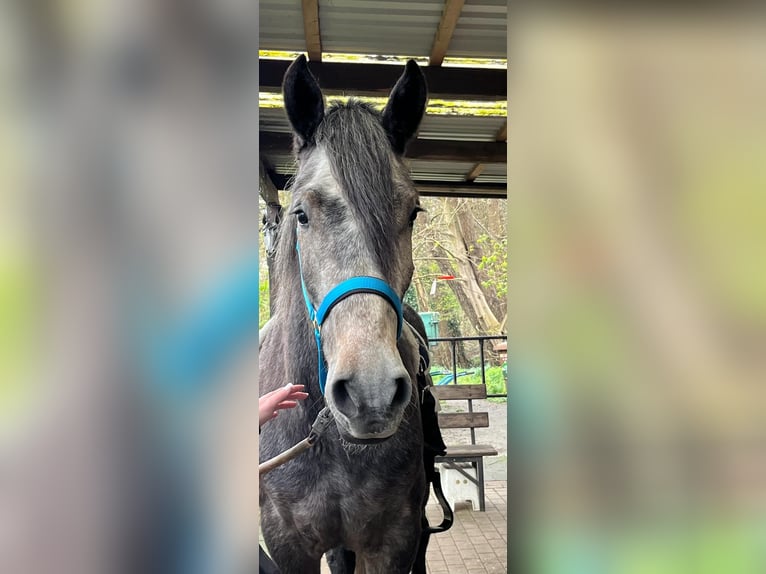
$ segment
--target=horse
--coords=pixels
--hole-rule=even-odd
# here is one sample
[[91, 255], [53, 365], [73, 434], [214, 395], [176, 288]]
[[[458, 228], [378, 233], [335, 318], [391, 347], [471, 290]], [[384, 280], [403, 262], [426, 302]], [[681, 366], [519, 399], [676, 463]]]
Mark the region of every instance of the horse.
[[291, 410], [283, 411], [260, 431], [260, 460], [268, 460], [306, 437], [318, 413], [327, 406], [335, 419], [315, 447], [260, 478], [261, 533], [273, 559], [284, 574], [318, 574], [323, 553], [333, 574], [357, 572], [394, 574], [410, 572], [418, 552], [428, 491], [423, 460], [424, 438], [416, 383], [419, 361], [418, 342], [409, 328], [402, 328], [401, 299], [410, 284], [414, 268], [411, 242], [414, 221], [422, 208], [402, 157], [407, 143], [415, 135], [426, 107], [427, 89], [423, 72], [411, 59], [392, 90], [383, 112], [354, 99], [325, 108], [324, 97], [303, 55], [289, 66], [283, 81], [284, 106], [292, 128], [297, 168], [291, 190], [291, 204], [280, 224], [273, 268], [273, 314], [261, 334], [259, 360], [260, 394], [290, 383], [304, 385], [310, 397]]

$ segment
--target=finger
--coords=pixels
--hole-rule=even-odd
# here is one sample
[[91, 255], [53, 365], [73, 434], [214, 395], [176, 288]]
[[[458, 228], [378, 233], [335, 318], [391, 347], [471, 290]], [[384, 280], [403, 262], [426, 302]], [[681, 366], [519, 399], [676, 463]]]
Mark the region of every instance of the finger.
[[289, 383], [284, 386], [264, 394], [261, 398], [265, 398], [270, 397], [281, 395], [287, 396], [293, 393], [298, 393], [305, 392], [304, 385], [300, 384], [296, 385]]
[[296, 401], [294, 401], [287, 400], [281, 402], [276, 405], [276, 408], [279, 409], [293, 408], [298, 405]]
[[284, 387], [283, 387], [271, 391], [265, 394], [260, 397], [262, 399], [267, 399], [277, 395], [284, 392]]
[[269, 398], [274, 400], [275, 402], [279, 402], [289, 397], [292, 392], [291, 384], [286, 386], [278, 389], [272, 392], [273, 394]]

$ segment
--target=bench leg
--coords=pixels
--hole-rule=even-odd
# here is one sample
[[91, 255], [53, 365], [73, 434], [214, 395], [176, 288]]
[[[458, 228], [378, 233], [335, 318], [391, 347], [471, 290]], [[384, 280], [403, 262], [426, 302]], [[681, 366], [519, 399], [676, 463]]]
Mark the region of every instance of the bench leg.
[[484, 513], [485, 510], [485, 499], [484, 476], [483, 461], [483, 457], [479, 457], [477, 461], [477, 482], [479, 498], [479, 510]]
[[472, 458], [468, 459], [462, 459], [466, 462], [470, 463], [471, 467], [476, 470], [476, 478], [472, 477], [462, 469], [459, 466], [456, 460], [449, 460], [437, 461], [457, 471], [476, 485], [478, 493], [479, 503], [479, 511], [484, 512], [486, 508], [485, 499], [484, 471], [483, 464], [483, 457]]

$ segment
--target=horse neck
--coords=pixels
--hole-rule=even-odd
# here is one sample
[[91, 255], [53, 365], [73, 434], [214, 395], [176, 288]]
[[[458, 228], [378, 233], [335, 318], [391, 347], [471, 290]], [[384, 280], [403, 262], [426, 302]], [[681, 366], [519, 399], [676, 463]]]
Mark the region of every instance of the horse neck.
[[274, 313], [275, 326], [279, 332], [283, 351], [284, 383], [303, 384], [310, 395], [305, 404], [320, 403], [324, 405], [318, 379], [318, 360], [315, 339], [301, 292], [300, 279], [296, 257], [286, 249], [295, 247], [282, 240], [277, 257], [288, 257], [279, 268], [279, 274], [274, 279], [275, 315]]

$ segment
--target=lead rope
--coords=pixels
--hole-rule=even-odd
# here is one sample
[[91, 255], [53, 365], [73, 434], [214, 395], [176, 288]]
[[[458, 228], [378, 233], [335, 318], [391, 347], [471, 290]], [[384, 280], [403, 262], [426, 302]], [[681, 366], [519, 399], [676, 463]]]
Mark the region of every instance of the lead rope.
[[324, 407], [319, 413], [316, 418], [307, 437], [289, 449], [270, 459], [259, 465], [259, 476], [263, 475], [293, 459], [316, 444], [321, 436], [333, 421], [333, 416], [328, 407]]

